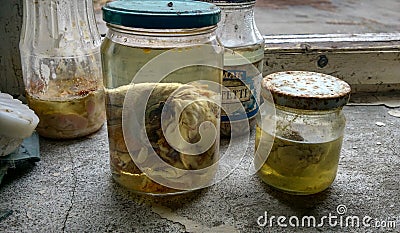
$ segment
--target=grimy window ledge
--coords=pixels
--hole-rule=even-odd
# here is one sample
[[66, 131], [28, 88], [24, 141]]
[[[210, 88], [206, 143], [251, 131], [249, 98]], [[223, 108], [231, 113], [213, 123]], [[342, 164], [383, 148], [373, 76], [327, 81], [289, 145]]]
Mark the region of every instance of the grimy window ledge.
[[333, 75], [346, 81], [351, 85], [353, 94], [352, 101], [357, 103], [382, 102], [382, 100], [392, 102], [395, 100], [400, 101], [400, 33], [366, 33], [364, 34], [344, 34], [300, 35], [279, 35], [265, 36], [265, 41], [266, 45], [265, 56], [264, 75], [275, 72], [289, 70], [303, 70], [319, 72]]

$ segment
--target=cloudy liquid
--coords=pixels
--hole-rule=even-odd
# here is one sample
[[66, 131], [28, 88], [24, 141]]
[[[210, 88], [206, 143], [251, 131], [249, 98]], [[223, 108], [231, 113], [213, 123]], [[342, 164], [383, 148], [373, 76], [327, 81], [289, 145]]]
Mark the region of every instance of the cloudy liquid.
[[[256, 130], [256, 153], [255, 166], [260, 167], [258, 174], [261, 179], [268, 184], [280, 190], [293, 194], [304, 195], [316, 193], [324, 190], [329, 187], [334, 180], [336, 175], [343, 136], [331, 141], [319, 143], [315, 143], [304, 141], [296, 141], [296, 137], [292, 136], [294, 140], [283, 138], [278, 136], [274, 137], [266, 132], [262, 131], [257, 125]], [[273, 143], [271, 151], [268, 156], [263, 150], [263, 145], [269, 145]], [[265, 161], [261, 166], [260, 161]]]
[[27, 94], [27, 100], [31, 109], [33, 109], [38, 116], [40, 121], [36, 129], [41, 136], [58, 139], [66, 139], [75, 138], [87, 135], [96, 131], [102, 126], [105, 120], [104, 97], [103, 89], [98, 91], [92, 91], [84, 96], [71, 98], [53, 100], [49, 99], [45, 100], [37, 98]]

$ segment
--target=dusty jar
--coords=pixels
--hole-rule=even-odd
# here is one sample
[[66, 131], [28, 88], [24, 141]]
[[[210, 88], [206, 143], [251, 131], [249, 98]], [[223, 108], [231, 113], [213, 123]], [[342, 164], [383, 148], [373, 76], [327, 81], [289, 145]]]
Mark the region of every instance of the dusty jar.
[[[219, 40], [225, 48], [224, 59], [224, 67], [223, 84], [227, 89], [223, 90], [222, 101], [223, 110], [221, 114], [221, 135], [227, 137], [236, 137], [248, 133], [248, 129], [253, 129], [256, 121], [256, 114], [258, 113], [260, 98], [260, 83], [262, 79], [263, 62], [264, 54], [264, 39], [257, 28], [254, 16], [254, 12], [255, 0], [205, 0], [203, 1], [211, 2], [221, 8], [221, 20], [218, 25], [217, 36]], [[235, 99], [239, 100], [242, 104], [243, 109], [238, 107]]]
[[[329, 187], [334, 180], [336, 176], [345, 126], [345, 117], [341, 108], [348, 102], [350, 94], [350, 87], [346, 82], [329, 75], [311, 72], [296, 71], [274, 73], [265, 77], [262, 82], [262, 92], [265, 102], [260, 108], [260, 117], [256, 129], [256, 143], [255, 166], [260, 168], [258, 175], [263, 181], [275, 188], [289, 193], [301, 195], [312, 194], [322, 191]], [[275, 115], [270, 110], [275, 103]]]
[[102, 77], [100, 51], [101, 40], [97, 29], [91, 0], [24, 0], [24, 15], [19, 47], [20, 49], [23, 75], [27, 100], [29, 105], [39, 117], [40, 121], [36, 129], [41, 136], [59, 139], [65, 139], [81, 137], [97, 131], [103, 124], [105, 120], [104, 93], [102, 82]]
[[223, 50], [216, 39], [215, 31], [220, 17], [220, 10], [212, 4], [192, 1], [116, 1], [107, 4], [103, 9], [103, 19], [107, 22], [108, 32], [103, 42], [101, 50], [106, 96], [106, 107], [111, 169], [114, 180], [124, 186], [137, 192], [156, 195], [161, 195], [184, 192], [204, 187], [210, 184], [215, 173], [215, 163], [218, 159], [219, 151], [220, 86], [222, 81]]

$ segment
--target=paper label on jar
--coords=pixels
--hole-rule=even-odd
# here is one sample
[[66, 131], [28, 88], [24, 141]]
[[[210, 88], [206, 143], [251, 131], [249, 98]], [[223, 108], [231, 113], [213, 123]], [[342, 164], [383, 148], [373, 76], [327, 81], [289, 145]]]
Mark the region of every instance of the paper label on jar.
[[[223, 122], [236, 121], [254, 117], [258, 111], [258, 104], [260, 96], [260, 84], [262, 76], [262, 59], [252, 64], [248, 64], [232, 66], [225, 66], [223, 74], [223, 85], [231, 91], [222, 91], [222, 102], [223, 110], [221, 114], [221, 121]], [[235, 99], [239, 99], [243, 106], [237, 106]], [[239, 109], [244, 108], [245, 114]]]

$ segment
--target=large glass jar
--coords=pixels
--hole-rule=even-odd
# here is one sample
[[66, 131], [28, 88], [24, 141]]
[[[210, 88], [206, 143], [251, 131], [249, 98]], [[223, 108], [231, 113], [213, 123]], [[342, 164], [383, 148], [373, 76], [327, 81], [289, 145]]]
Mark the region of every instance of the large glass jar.
[[[264, 51], [264, 40], [256, 25], [254, 17], [254, 10], [255, 0], [205, 0], [203, 1], [211, 2], [221, 8], [221, 20], [218, 25], [217, 36], [219, 40], [225, 48], [224, 61], [223, 85], [230, 90], [225, 90], [222, 96], [223, 110], [221, 114], [221, 135], [227, 137], [235, 137], [247, 133], [249, 128], [253, 130], [256, 120], [256, 116], [260, 99], [260, 83], [262, 78]], [[234, 95], [242, 104], [244, 111], [235, 104], [234, 97], [230, 95]]]
[[[346, 82], [331, 76], [318, 73], [298, 71], [289, 72], [280, 72], [269, 75], [264, 78], [262, 84], [262, 91], [265, 101], [260, 107], [260, 117], [256, 129], [256, 147], [255, 166], [260, 168], [258, 174], [261, 179], [271, 186], [288, 193], [301, 195], [312, 194], [322, 191], [329, 187], [334, 180], [336, 176], [345, 126], [345, 118], [341, 108], [349, 101], [350, 87]], [[275, 103], [276, 114], [270, 114], [273, 103]]]
[[96, 24], [91, 0], [24, 0], [24, 13], [23, 24], [20, 41], [20, 49], [23, 75], [27, 100], [29, 105], [39, 117], [40, 121], [36, 129], [40, 135], [51, 138], [64, 139], [80, 137], [97, 131], [103, 124], [105, 120], [104, 95], [102, 80], [100, 49], [101, 41]]
[[107, 4], [103, 9], [103, 19], [107, 22], [108, 32], [102, 44], [101, 50], [106, 98], [106, 107], [111, 169], [114, 180], [126, 187], [137, 192], [156, 195], [184, 192], [204, 187], [211, 183], [216, 172], [215, 165], [219, 155], [219, 140], [220, 96], [222, 77], [223, 49], [216, 40], [215, 32], [220, 16], [220, 10], [212, 4], [200, 2], [182, 1], [116, 1]]

